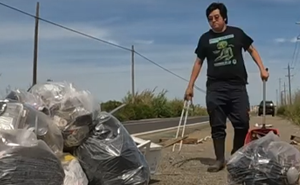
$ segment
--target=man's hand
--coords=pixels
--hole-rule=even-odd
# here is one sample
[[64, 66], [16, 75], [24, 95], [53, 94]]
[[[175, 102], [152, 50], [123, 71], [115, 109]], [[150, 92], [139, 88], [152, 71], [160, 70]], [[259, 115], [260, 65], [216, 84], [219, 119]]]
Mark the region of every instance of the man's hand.
[[184, 99], [188, 101], [191, 101], [194, 95], [194, 91], [193, 87], [189, 86], [188, 86], [185, 93]]
[[197, 57], [194, 64], [192, 72], [188, 86], [185, 93], [184, 98], [186, 100], [191, 101], [194, 95], [194, 84], [199, 74], [202, 67], [202, 65], [203, 61]]
[[260, 76], [261, 74], [261, 79], [267, 81], [269, 77], [269, 73], [266, 69], [262, 69], [260, 73], [261, 73]]

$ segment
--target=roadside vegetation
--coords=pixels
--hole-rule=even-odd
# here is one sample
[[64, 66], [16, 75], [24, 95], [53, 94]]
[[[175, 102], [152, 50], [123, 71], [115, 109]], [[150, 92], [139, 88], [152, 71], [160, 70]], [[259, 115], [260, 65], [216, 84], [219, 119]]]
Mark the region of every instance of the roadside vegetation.
[[300, 125], [300, 90], [297, 90], [294, 95], [292, 100], [293, 104], [291, 105], [283, 105], [279, 107], [278, 107], [277, 111], [277, 115], [284, 117], [290, 120], [296, 124]]
[[[123, 121], [135, 120], [155, 118], [163, 118], [180, 117], [183, 106], [184, 101], [179, 99], [168, 99], [166, 96], [167, 92], [166, 90], [156, 93], [154, 88], [154, 90], [145, 90], [141, 92], [137, 92], [134, 96], [134, 102], [133, 99], [133, 94], [129, 93], [120, 101], [111, 100], [101, 104], [101, 109], [105, 111], [110, 111], [121, 105], [125, 103], [127, 105], [121, 109], [115, 114], [117, 118]], [[202, 116], [207, 115], [206, 109], [199, 105], [195, 105], [191, 107], [190, 116]]]

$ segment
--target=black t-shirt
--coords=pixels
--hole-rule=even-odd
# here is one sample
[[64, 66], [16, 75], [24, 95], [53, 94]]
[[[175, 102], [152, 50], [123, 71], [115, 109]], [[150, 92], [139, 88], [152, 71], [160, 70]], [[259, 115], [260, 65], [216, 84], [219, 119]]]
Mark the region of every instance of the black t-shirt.
[[243, 48], [245, 52], [250, 47], [253, 41], [242, 29], [235, 27], [227, 26], [226, 30], [221, 33], [216, 33], [210, 30], [202, 35], [199, 40], [198, 45], [195, 51], [198, 57], [203, 62], [206, 58], [208, 63], [207, 72], [207, 88], [214, 86], [214, 87], [238, 85], [246, 85], [248, 77], [243, 58], [242, 50]]

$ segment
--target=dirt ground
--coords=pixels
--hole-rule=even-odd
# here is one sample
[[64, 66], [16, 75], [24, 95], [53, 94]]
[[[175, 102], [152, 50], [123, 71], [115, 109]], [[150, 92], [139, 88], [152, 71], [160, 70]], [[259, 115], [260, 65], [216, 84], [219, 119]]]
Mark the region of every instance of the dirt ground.
[[[216, 173], [210, 173], [206, 172], [207, 166], [212, 162], [214, 158], [214, 154], [212, 146], [212, 141], [210, 139], [200, 144], [194, 145], [184, 145], [182, 149], [181, 153], [176, 152], [172, 152], [172, 147], [165, 148], [162, 152], [162, 157], [156, 175], [152, 177], [152, 185], [221, 185], [227, 185], [227, 176], [226, 169], [220, 172]], [[290, 142], [290, 137], [292, 134], [300, 136], [300, 127], [292, 124], [290, 122], [278, 117], [267, 117], [267, 124], [271, 124], [275, 127], [279, 129], [281, 137], [284, 141]], [[226, 149], [227, 157], [231, 150], [232, 146], [232, 136], [233, 130], [229, 122], [227, 130], [227, 136]], [[198, 129], [196, 135], [200, 138], [210, 135], [210, 128], [207, 126], [201, 126], [201, 128], [190, 128], [188, 132]], [[145, 136], [142, 138], [148, 139], [152, 139], [157, 142], [158, 138], [174, 137], [174, 132], [168, 132], [154, 135]], [[262, 123], [262, 117], [251, 117], [251, 123], [252, 127], [255, 123]]]

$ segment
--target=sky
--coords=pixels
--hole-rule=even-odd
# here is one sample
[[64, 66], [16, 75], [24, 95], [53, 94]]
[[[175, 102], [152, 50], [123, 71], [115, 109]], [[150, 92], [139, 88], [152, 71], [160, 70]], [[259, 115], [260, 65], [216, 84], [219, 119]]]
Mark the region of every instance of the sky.
[[[186, 79], [189, 79], [195, 58], [194, 51], [200, 36], [210, 29], [205, 15], [205, 8], [214, 1], [202, 0], [191, 0], [187, 1], [177, 0], [90, 0], [86, 1], [74, 0], [40, 0], [40, 17], [101, 39], [129, 48], [134, 45], [136, 51], [162, 66]], [[121, 100], [131, 88], [131, 51], [121, 49], [83, 36], [40, 21], [39, 29], [38, 66], [38, 82], [43, 82], [49, 79], [56, 81], [70, 81], [80, 88], [89, 90], [99, 101], [116, 100]], [[298, 63], [300, 59], [293, 61], [293, 53], [300, 30], [300, 26], [294, 23], [300, 20], [300, 0], [253, 0], [249, 1], [231, 0], [222, 1], [228, 7], [229, 25], [241, 27], [244, 31], [254, 39], [254, 45], [258, 50], [266, 67], [270, 69], [270, 78], [267, 84], [267, 98], [276, 102], [276, 89], [279, 89], [279, 78], [282, 78], [282, 91], [284, 82], [287, 82], [287, 70], [288, 62], [294, 68], [291, 72], [294, 76], [291, 83], [293, 92], [300, 87], [298, 83], [300, 77], [297, 73], [300, 69]], [[5, 95], [5, 90], [8, 85], [12, 88], [27, 88], [32, 81], [32, 69], [34, 37], [34, 19], [30, 17], [0, 5], [0, 63], [1, 67], [0, 92]], [[164, 89], [168, 91], [167, 95], [170, 99], [175, 98], [182, 98], [188, 83], [154, 65], [146, 60], [136, 55], [135, 60], [135, 85], [136, 91], [156, 88], [158, 92]], [[245, 61], [249, 77], [248, 91], [251, 105], [257, 105], [262, 99], [262, 85], [258, 68], [249, 55], [245, 53]], [[28, 13], [35, 14], [36, 0], [0, 0], [1, 2], [22, 10]], [[206, 63], [195, 85], [205, 90], [206, 74]], [[205, 93], [195, 90], [194, 102], [205, 107]]]

